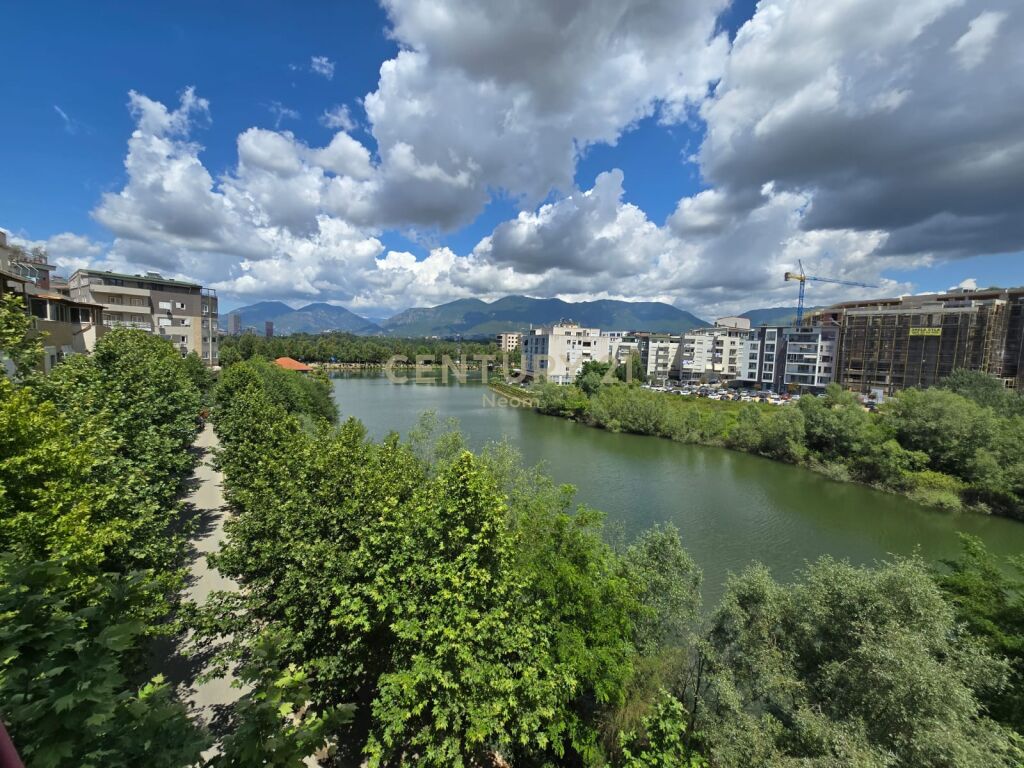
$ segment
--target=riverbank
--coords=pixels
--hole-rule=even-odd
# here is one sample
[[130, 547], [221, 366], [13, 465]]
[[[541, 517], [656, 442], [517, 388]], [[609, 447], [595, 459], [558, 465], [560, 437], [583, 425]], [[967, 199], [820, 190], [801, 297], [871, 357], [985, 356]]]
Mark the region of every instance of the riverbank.
[[878, 414], [866, 412], [853, 395], [831, 387], [825, 398], [807, 397], [785, 408], [758, 403], [721, 402], [652, 391], [636, 386], [606, 385], [589, 395], [577, 387], [544, 383], [526, 388], [512, 387], [518, 397], [538, 400], [537, 411], [610, 431], [660, 437], [684, 443], [727, 448], [805, 467], [840, 482], [853, 482], [906, 497], [923, 505], [953, 512], [972, 511], [1024, 520], [1023, 489], [1016, 474], [1024, 465], [1024, 448], [1011, 437], [1019, 432], [1019, 419], [1001, 418], [997, 413], [957, 394], [942, 390], [908, 391]]

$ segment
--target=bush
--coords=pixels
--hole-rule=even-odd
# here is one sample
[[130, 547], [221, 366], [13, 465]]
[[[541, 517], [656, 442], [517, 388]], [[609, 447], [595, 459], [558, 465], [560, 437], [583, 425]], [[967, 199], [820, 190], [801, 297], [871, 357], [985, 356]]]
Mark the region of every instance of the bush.
[[954, 477], [942, 473], [929, 470], [906, 473], [901, 482], [903, 489], [911, 499], [925, 505], [936, 507], [951, 512], [960, 512], [963, 508], [961, 495], [966, 487], [965, 483]]

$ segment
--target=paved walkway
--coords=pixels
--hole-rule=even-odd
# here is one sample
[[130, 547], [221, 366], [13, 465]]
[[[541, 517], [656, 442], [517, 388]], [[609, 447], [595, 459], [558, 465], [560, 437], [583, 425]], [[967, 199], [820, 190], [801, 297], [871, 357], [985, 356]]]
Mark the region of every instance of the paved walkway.
[[[227, 512], [222, 492], [222, 474], [212, 466], [212, 449], [219, 445], [211, 424], [207, 423], [193, 446], [202, 453], [191, 479], [192, 490], [185, 502], [193, 506], [195, 517], [201, 521], [201, 532], [193, 542], [197, 556], [190, 567], [191, 583], [184, 596], [201, 605], [213, 591], [237, 591], [237, 584], [209, 565], [206, 556], [219, 550], [224, 540], [224, 522]], [[234, 677], [230, 675], [194, 686], [186, 697], [201, 713], [206, 723], [211, 720], [214, 707], [232, 703], [241, 695], [241, 689], [230, 687]]]

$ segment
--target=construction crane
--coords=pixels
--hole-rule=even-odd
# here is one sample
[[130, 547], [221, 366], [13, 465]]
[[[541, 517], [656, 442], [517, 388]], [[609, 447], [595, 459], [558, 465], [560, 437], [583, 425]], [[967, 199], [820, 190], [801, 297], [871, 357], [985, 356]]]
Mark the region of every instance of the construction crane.
[[798, 260], [799, 269], [799, 273], [791, 272], [786, 272], [784, 276], [785, 281], [799, 281], [799, 296], [796, 321], [797, 326], [801, 325], [804, 311], [805, 291], [805, 285], [807, 281], [813, 281], [859, 287], [876, 288], [879, 286], [866, 283], [806, 275], [802, 265], [802, 261]]

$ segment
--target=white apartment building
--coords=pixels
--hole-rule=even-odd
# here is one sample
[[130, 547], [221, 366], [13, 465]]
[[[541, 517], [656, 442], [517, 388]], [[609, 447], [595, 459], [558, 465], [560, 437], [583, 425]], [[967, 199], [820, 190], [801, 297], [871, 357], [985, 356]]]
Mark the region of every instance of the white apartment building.
[[519, 348], [521, 344], [522, 334], [518, 332], [506, 332], [495, 335], [499, 353], [510, 353]]
[[813, 327], [811, 328], [787, 329], [785, 333], [785, 355], [784, 384], [789, 388], [823, 388], [833, 380], [837, 350], [838, 328]]
[[755, 334], [751, 331], [748, 318], [727, 317], [718, 319], [713, 327], [693, 329], [684, 334], [676, 376], [680, 381], [734, 379], [743, 377], [747, 371], [749, 359], [749, 341]]
[[639, 353], [639, 343], [634, 334], [622, 331], [604, 331], [600, 334], [607, 347], [607, 360], [616, 366], [628, 361], [631, 356]]
[[648, 382], [658, 386], [664, 386], [672, 375], [673, 371], [679, 368], [678, 358], [681, 345], [681, 337], [677, 335], [664, 333], [636, 333], [636, 337], [643, 367]]
[[838, 340], [838, 328], [814, 326], [806, 328], [774, 327], [763, 327], [757, 330], [757, 336], [747, 340], [743, 363], [736, 378], [749, 383], [761, 389], [780, 392], [808, 389], [822, 389], [834, 380]]
[[582, 327], [566, 323], [532, 329], [522, 337], [523, 372], [526, 376], [535, 380], [545, 379], [555, 383], [564, 384], [573, 382], [585, 362], [593, 360], [609, 361], [609, 344], [607, 338], [603, 338], [599, 329]]
[[92, 270], [79, 270], [72, 275], [68, 283], [71, 298], [103, 306], [103, 323], [109, 327], [133, 327], [157, 334], [171, 342], [184, 356], [195, 351], [207, 365], [218, 365], [218, 308], [216, 291], [204, 288], [198, 284], [168, 279], [152, 271], [142, 276]]

